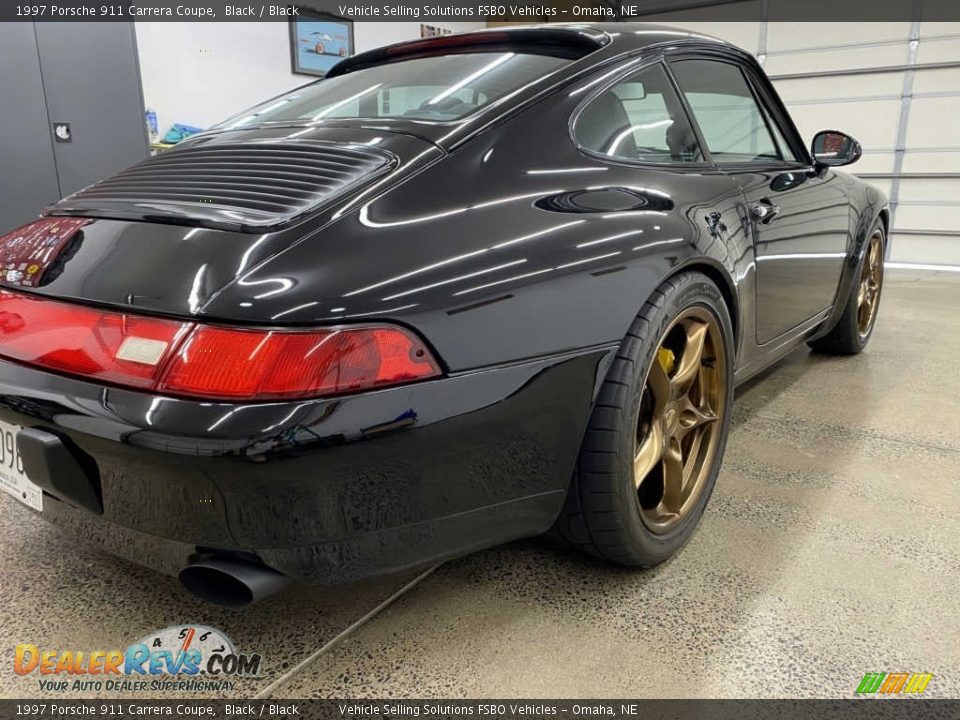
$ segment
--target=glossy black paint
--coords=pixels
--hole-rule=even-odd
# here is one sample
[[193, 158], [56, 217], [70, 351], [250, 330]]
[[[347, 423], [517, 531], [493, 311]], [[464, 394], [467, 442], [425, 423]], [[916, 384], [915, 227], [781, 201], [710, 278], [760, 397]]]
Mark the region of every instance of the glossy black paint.
[[[579, 150], [571, 136], [571, 121], [592, 95], [641, 66], [682, 56], [722, 56], [749, 69], [793, 144], [802, 142], [774, 92], [751, 56], [713, 39], [663, 28], [617, 24], [592, 27], [610, 40], [599, 50], [468, 119], [453, 123], [327, 120], [305, 126], [270, 126], [220, 132], [209, 141], [290, 136], [377, 146], [398, 157], [393, 173], [278, 230], [260, 234], [126, 217], [101, 217], [83, 229], [83, 239], [58, 276], [31, 292], [146, 313], [256, 326], [317, 326], [377, 320], [404, 324], [425, 337], [446, 371], [443, 379], [337, 399], [251, 405], [191, 402], [117, 389], [0, 362], [0, 420], [65, 433], [81, 452], [96, 460], [105, 521], [46, 496], [43, 516], [164, 572], [175, 573], [196, 553], [245, 552], [282, 572], [309, 582], [330, 583], [404, 570], [547, 529], [560, 509], [598, 384], [634, 316], [656, 286], [682, 269], [695, 268], [711, 276], [725, 294], [736, 328], [736, 380], [750, 377], [801, 343], [831, 329], [872, 225], [885, 214], [885, 199], [869, 186], [811, 161], [769, 167], [655, 166], [614, 161]], [[763, 223], [751, 207], [761, 201], [779, 207], [778, 217]]]
[[175, 575], [195, 554], [209, 550], [254, 552], [271, 567], [306, 582], [330, 583], [394, 572], [458, 555], [505, 540], [544, 532], [559, 511], [597, 381], [613, 348], [599, 348], [481, 371], [455, 374], [438, 380], [338, 399], [240, 406], [152, 397], [0, 362], [0, 416], [4, 421], [66, 434], [81, 453], [96, 459], [103, 514], [97, 516], [45, 494], [43, 515], [81, 537], [101, 542], [111, 552]]

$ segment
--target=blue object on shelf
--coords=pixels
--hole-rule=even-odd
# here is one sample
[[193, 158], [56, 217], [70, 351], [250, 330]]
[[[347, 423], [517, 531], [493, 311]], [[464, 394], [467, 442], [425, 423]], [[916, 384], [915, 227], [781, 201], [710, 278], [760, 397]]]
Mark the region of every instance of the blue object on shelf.
[[175, 144], [194, 134], [201, 132], [202, 128], [186, 125], [178, 123], [174, 123], [166, 133], [163, 138], [162, 142]]
[[150, 142], [155, 142], [159, 136], [158, 117], [156, 112], [152, 109], [148, 108], [145, 112], [145, 118]]

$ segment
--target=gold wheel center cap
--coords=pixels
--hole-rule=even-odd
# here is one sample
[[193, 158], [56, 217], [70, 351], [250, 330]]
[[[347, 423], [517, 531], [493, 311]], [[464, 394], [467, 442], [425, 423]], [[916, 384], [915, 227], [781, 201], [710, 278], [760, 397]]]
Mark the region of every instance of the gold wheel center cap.
[[670, 435], [674, 435], [678, 427], [680, 414], [675, 404], [671, 404], [664, 410], [663, 420], [665, 432]]

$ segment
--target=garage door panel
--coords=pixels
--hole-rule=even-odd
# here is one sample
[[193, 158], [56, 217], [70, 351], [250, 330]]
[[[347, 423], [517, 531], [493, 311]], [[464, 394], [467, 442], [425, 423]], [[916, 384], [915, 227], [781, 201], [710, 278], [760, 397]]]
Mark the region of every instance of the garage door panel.
[[787, 79], [774, 81], [777, 90], [785, 102], [810, 100], [815, 101], [834, 99], [843, 101], [854, 98], [883, 96], [892, 98], [900, 96], [903, 86], [903, 73], [883, 73], [885, 74], [836, 77], [823, 77], [803, 79]]
[[898, 235], [894, 232], [891, 237], [889, 260], [896, 262], [927, 263], [949, 265], [960, 265], [960, 238], [939, 236]]
[[[960, 91], [960, 68], [954, 69], [928, 70], [919, 70], [915, 72], [913, 86], [913, 94], [956, 92]], [[960, 57], [960, 49], [957, 56]]]
[[895, 154], [892, 152], [876, 153], [866, 151], [859, 161], [853, 165], [844, 169], [854, 174], [867, 173], [893, 173], [895, 162]]
[[904, 157], [903, 171], [907, 173], [935, 172], [940, 173], [960, 172], [960, 149], [952, 152], [927, 152], [908, 150]]
[[952, 97], [932, 97], [914, 98], [911, 106], [906, 144], [908, 148], [937, 147], [956, 147], [960, 150], [960, 124], [957, 120], [960, 115], [960, 96]]
[[895, 229], [923, 230], [956, 231], [960, 226], [960, 206], [946, 206], [900, 205], [897, 209], [895, 221]]
[[960, 179], [944, 178], [940, 179], [912, 178], [903, 178], [900, 183], [899, 198], [902, 202], [920, 202], [924, 201], [939, 202], [960, 202]]
[[761, 15], [759, 2], [739, 3], [725, 7], [724, 12], [728, 12], [728, 8], [734, 8], [731, 12], [742, 13], [741, 17], [755, 17], [758, 21], [750, 22], [697, 22], [698, 18], [715, 14], [715, 9], [705, 8], [653, 16], [652, 20], [657, 23], [705, 34], [720, 38], [756, 55], [759, 46], [760, 26], [759, 19]]
[[932, 40], [924, 40], [920, 42], [918, 49], [917, 62], [922, 63], [945, 62], [952, 62], [960, 58], [960, 36], [953, 38], [948, 38]]
[[[888, 23], [771, 23], [768, 28], [765, 69], [770, 76], [838, 72], [842, 74], [808, 78], [774, 79], [774, 83], [807, 143], [817, 130], [834, 128], [851, 134], [861, 142], [865, 152], [858, 164], [846, 169], [856, 175], [905, 173], [906, 177], [863, 179], [889, 198], [894, 191], [898, 196], [891, 259], [907, 262], [960, 265], [960, 238], [937, 233], [957, 233], [960, 227], [960, 179], [944, 177], [907, 177], [913, 175], [960, 173], [960, 68], [918, 70], [912, 74], [912, 97], [907, 107], [901, 100], [907, 77], [904, 72], [860, 73], [856, 70], [905, 65], [908, 61], [911, 24], [905, 21]], [[918, 65], [960, 62], [960, 22], [925, 22], [921, 22], [915, 61]], [[956, 0], [923, 0], [925, 17], [936, 17], [948, 9], [954, 13]], [[902, 166], [898, 167], [893, 149], [898, 145], [901, 114], [906, 107], [908, 112], [903, 143]], [[829, 9], [836, 0], [816, 0], [804, 8], [811, 13]], [[771, 20], [793, 0], [768, 0]], [[895, 231], [929, 231], [934, 234], [899, 234]], [[914, 0], [904, 0], [909, 8]]]
[[894, 147], [899, 119], [900, 102], [891, 100], [854, 103], [828, 103], [813, 105], [788, 105], [789, 110], [806, 142], [809, 143], [815, 133], [824, 129], [837, 129], [856, 137], [865, 149], [881, 149], [888, 150]]
[[765, 66], [768, 73], [776, 75], [803, 72], [814, 72], [878, 67], [904, 64], [907, 60], [907, 44], [903, 43], [870, 47], [862, 47], [783, 54], [771, 54], [767, 57]]
[[[818, 22], [777, 22], [777, 13], [796, 14], [796, 9], [790, 12], [789, 7], [796, 4], [796, 0], [771, 0], [769, 7], [770, 22], [768, 28], [767, 47], [770, 52], [875, 42], [901, 40], [905, 43], [909, 36], [910, 22], [870, 22], [860, 23], [840, 22], [836, 23]], [[804, 12], [812, 17], [825, 17], [836, 8], [836, 0], [811, 0], [804, 3]]]

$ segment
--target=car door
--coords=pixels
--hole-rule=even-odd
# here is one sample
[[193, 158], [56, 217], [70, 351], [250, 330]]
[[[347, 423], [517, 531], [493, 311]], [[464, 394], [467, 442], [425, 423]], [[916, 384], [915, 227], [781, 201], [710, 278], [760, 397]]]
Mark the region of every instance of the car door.
[[792, 126], [778, 122], [771, 88], [750, 67], [734, 57], [683, 55], [672, 60], [669, 65], [714, 162], [741, 185], [747, 206], [746, 213], [752, 231], [756, 265], [756, 332], [758, 344], [765, 344], [822, 313], [832, 305], [838, 285], [849, 234], [849, 203], [839, 178], [831, 172], [816, 171]]

